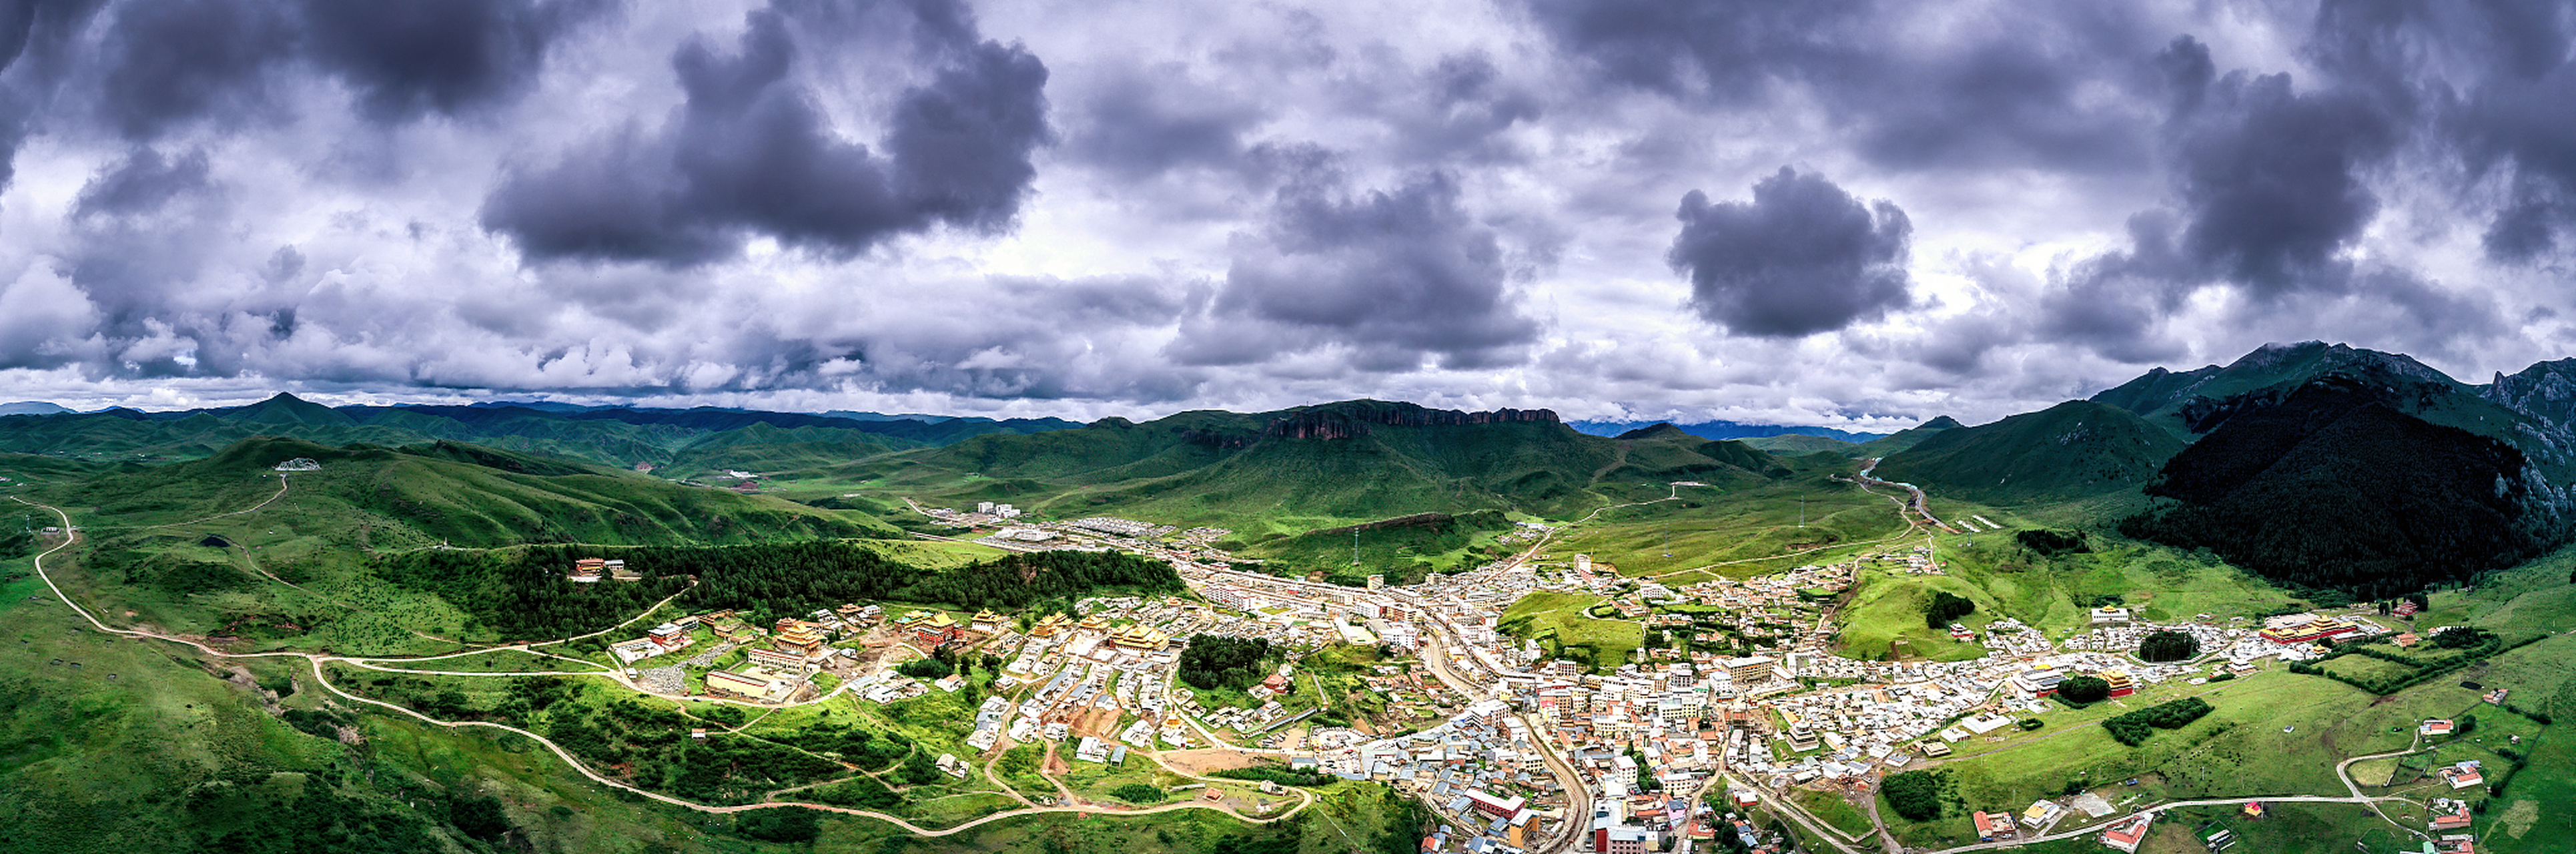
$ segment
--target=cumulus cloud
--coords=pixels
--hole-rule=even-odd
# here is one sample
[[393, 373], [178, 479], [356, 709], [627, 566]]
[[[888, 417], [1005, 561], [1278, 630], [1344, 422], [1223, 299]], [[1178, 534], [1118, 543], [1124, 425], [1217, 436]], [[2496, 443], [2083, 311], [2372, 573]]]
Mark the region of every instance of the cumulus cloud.
[[1235, 166], [1246, 149], [1246, 136], [1262, 119], [1260, 108], [1193, 79], [1185, 68], [1174, 64], [1150, 68], [1121, 68], [1113, 71], [1077, 106], [1078, 129], [1069, 135], [1069, 153], [1129, 180], [1151, 177], [1175, 168]]
[[1712, 202], [1697, 189], [1683, 197], [1677, 217], [1683, 224], [1666, 257], [1672, 266], [1688, 275], [1693, 290], [1689, 305], [1700, 318], [1742, 335], [1791, 338], [1839, 329], [1856, 322], [1878, 318], [1909, 303], [1907, 264], [1912, 224], [1901, 209], [1883, 198], [1866, 204], [1820, 175], [1785, 168], [1755, 184], [1750, 202]]
[[365, 115], [382, 120], [407, 120], [431, 113], [456, 115], [522, 91], [530, 85], [552, 47], [576, 29], [615, 9], [618, 0], [372, 0], [362, 3], [304, 0], [301, 10], [312, 60], [357, 91]]
[[2576, 242], [2575, 9], [2560, 0], [2417, 4], [2330, 0], [2302, 7], [2199, 3], [1528, 0], [1206, 9], [1173, 1], [1081, 6], [964, 0], [722, 0], [680, 5], [597, 0], [47, 0], [0, 4], [0, 300], [0, 381], [107, 403], [121, 386], [171, 406], [280, 385], [397, 397], [524, 392], [662, 401], [1091, 415], [1205, 406], [1262, 407], [1364, 395], [1453, 404], [1886, 425], [1946, 411], [1979, 420], [2087, 393], [2145, 368], [2224, 361], [2262, 340], [2321, 338], [2416, 352], [2469, 377], [2576, 349], [2564, 273]]
[[1449, 366], [1484, 366], [1515, 363], [1540, 330], [1537, 322], [1525, 314], [1510, 280], [1511, 257], [1497, 234], [1466, 212], [1457, 178], [1439, 171], [1415, 176], [1392, 189], [1353, 191], [1330, 161], [1312, 162], [1275, 192], [1261, 225], [1236, 236], [1224, 281], [1173, 344], [1172, 355], [1190, 364], [1246, 364], [1320, 348], [1341, 348], [1364, 370], [1405, 372], [1432, 362]]
[[1022, 48], [984, 41], [957, 46], [958, 60], [898, 99], [879, 152], [837, 134], [808, 89], [791, 76], [798, 55], [785, 15], [760, 9], [730, 54], [700, 39], [681, 48], [671, 60], [688, 100], [661, 128], [648, 130], [632, 125], [577, 147], [552, 165], [515, 171], [486, 201], [480, 218], [487, 228], [511, 236], [530, 259], [645, 261], [687, 267], [731, 257], [752, 237], [763, 236], [828, 257], [848, 258], [892, 237], [945, 225], [982, 233], [998, 232], [1012, 222], [1035, 174], [1031, 151], [1052, 139], [1043, 92], [1048, 74], [1042, 62]]

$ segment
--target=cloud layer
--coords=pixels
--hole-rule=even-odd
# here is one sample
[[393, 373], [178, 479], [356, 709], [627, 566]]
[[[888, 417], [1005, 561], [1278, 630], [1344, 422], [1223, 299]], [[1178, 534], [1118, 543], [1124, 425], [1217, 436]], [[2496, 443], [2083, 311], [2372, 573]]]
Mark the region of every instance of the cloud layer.
[[2147, 368], [2224, 361], [2266, 340], [2331, 339], [2405, 352], [2469, 378], [2576, 351], [2564, 309], [2576, 220], [2576, 11], [2560, 0], [2248, 7], [2197, 4], [1485, 0], [1237, 7], [1147, 2], [1076, 8], [1017, 0], [734, 0], [674, 6], [603, 0], [41, 0], [0, 6], [0, 383], [13, 397], [164, 406], [255, 397], [280, 387], [357, 399], [514, 396], [1093, 416], [1371, 396], [1459, 406], [1549, 406], [1576, 416], [1728, 418], [1883, 428], [1946, 412], [1977, 420], [2083, 395]]

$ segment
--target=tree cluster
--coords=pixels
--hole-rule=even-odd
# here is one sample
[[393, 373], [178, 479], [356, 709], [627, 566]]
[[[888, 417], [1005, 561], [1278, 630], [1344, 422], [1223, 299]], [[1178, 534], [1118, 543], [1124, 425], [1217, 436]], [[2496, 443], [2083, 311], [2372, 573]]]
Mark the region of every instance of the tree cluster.
[[2061, 554], [2088, 553], [2090, 549], [2082, 534], [2077, 532], [2046, 529], [2025, 529], [2016, 532], [2015, 539], [2020, 545], [2044, 557], [2053, 557]]
[[2154, 729], [2177, 729], [2194, 721], [2213, 710], [2209, 704], [2197, 697], [2188, 697], [2116, 716], [2103, 721], [2103, 727], [2116, 740], [2127, 746], [2136, 747], [2152, 736]]
[[[1015, 610], [1044, 600], [1077, 598], [1110, 588], [1167, 593], [1183, 589], [1177, 573], [1165, 562], [1117, 552], [1057, 551], [1015, 554], [945, 570], [928, 571], [896, 561], [858, 542], [805, 541], [714, 547], [613, 547], [550, 545], [503, 550], [427, 550], [386, 557], [379, 574], [395, 583], [436, 593], [506, 639], [564, 637], [619, 622], [700, 580], [681, 600], [696, 607], [738, 609], [761, 621], [852, 601], [885, 600], [949, 604], [964, 609]], [[563, 577], [577, 558], [616, 557], [647, 577], [641, 582], [568, 583]]]
[[1936, 629], [1946, 629], [1950, 623], [1975, 611], [1976, 607], [1972, 600], [1944, 591], [1934, 591], [1931, 601], [1926, 605], [1925, 614], [1927, 626]]
[[1918, 770], [1889, 774], [1882, 782], [1880, 791], [1898, 814], [1911, 821], [1922, 822], [1937, 819], [1942, 813], [1939, 779], [1935, 772]]
[[2056, 689], [2056, 695], [2071, 703], [2078, 704], [2089, 704], [2109, 698], [2110, 686], [2107, 681], [2098, 677], [2078, 675], [2066, 678], [2060, 682]]
[[2145, 492], [2168, 501], [2119, 523], [2121, 534], [2189, 549], [2203, 548], [2278, 582], [2379, 598], [2518, 564], [2563, 537], [2527, 517], [2522, 452], [2497, 440], [2421, 420], [2370, 400], [2370, 391], [2312, 385], [2273, 406], [2234, 415], [2171, 459]]
[[1177, 676], [1185, 684], [1204, 690], [1222, 687], [1243, 690], [1261, 682], [1269, 671], [1264, 662], [1271, 656], [1271, 644], [1265, 639], [1199, 634], [1191, 637], [1178, 660]]
[[2157, 663], [2189, 660], [2199, 655], [2199, 642], [2194, 636], [2186, 632], [2171, 630], [2161, 630], [2151, 633], [2142, 639], [2137, 656], [2144, 661]]
[[1332, 774], [1314, 768], [1296, 769], [1275, 766], [1253, 766], [1215, 771], [1209, 775], [1222, 778], [1273, 782], [1282, 785], [1311, 787], [1326, 785], [1338, 779]]

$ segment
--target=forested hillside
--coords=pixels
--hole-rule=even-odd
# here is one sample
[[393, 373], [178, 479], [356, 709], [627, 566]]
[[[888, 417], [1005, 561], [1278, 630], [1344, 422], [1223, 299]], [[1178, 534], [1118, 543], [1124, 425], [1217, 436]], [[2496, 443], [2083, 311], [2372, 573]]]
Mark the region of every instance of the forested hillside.
[[[833, 540], [713, 547], [607, 547], [554, 545], [495, 550], [428, 550], [386, 557], [378, 563], [379, 575], [397, 584], [432, 592], [470, 614], [495, 638], [514, 640], [543, 639], [599, 630], [634, 616], [654, 602], [686, 589], [678, 604], [690, 609], [738, 609], [765, 621], [859, 600], [891, 600], [949, 605], [962, 609], [1013, 610], [1056, 599], [1065, 602], [1108, 589], [1175, 593], [1183, 589], [1176, 572], [1165, 562], [1123, 553], [1062, 551], [1016, 554], [942, 570], [929, 570], [891, 559], [861, 544]], [[639, 582], [574, 583], [564, 579], [575, 558], [616, 557], [647, 578]]]
[[2309, 384], [2277, 404], [2236, 414], [2170, 461], [2145, 492], [2165, 501], [2121, 524], [2124, 533], [2187, 548], [2206, 548], [2285, 584], [2341, 589], [2367, 597], [2394, 595], [2520, 563], [2560, 537], [2553, 525], [2527, 515], [2525, 462], [2519, 450], [2495, 440], [2411, 417], [2379, 403], [2368, 390], [2331, 379]]

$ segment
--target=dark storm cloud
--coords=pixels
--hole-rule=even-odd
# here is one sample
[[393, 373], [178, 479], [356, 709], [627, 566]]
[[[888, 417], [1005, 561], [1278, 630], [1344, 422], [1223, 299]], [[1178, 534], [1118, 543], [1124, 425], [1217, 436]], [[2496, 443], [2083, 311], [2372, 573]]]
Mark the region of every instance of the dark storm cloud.
[[17, 0], [0, 4], [0, 190], [6, 190], [14, 180], [16, 154], [41, 117], [47, 114], [68, 62], [78, 56], [72, 45], [106, 0]]
[[1456, 177], [1438, 172], [1416, 176], [1395, 189], [1351, 193], [1344, 175], [1311, 152], [1289, 161], [1303, 165], [1275, 195], [1261, 225], [1235, 237], [1228, 274], [1201, 315], [1185, 324], [1170, 353], [1188, 364], [1245, 364], [1328, 347], [1347, 348], [1355, 367], [1375, 371], [1415, 370], [1427, 359], [1451, 368], [1516, 363], [1539, 330], [1508, 286], [1510, 260], [1497, 234], [1468, 215]]
[[[2483, 246], [2491, 258], [2515, 264], [2557, 254], [2570, 247], [2569, 234], [2576, 231], [2576, 106], [2576, 64], [2564, 56], [2568, 40], [2561, 38], [2555, 64], [2517, 63], [2512, 74], [2502, 75], [2471, 94], [2458, 112], [2457, 130], [2465, 158], [2481, 174], [2496, 174], [2508, 186], [2507, 201], [2493, 216], [2484, 234]], [[2569, 27], [2563, 14], [2554, 32], [2565, 33]]]
[[2208, 266], [2214, 275], [2262, 293], [2331, 285], [2338, 276], [2335, 259], [2377, 214], [2379, 202], [2360, 173], [2384, 159], [2397, 143], [2400, 130], [2378, 103], [2345, 90], [2297, 94], [2287, 74], [2252, 77], [2233, 73], [2212, 87], [2207, 106], [2189, 119], [2177, 148], [2176, 178], [2180, 199], [2190, 217], [2182, 235], [2183, 250]]
[[1135, 69], [1114, 74], [1077, 109], [1078, 130], [1071, 134], [1066, 149], [1085, 161], [1128, 179], [1147, 178], [1175, 168], [1221, 166], [1233, 163], [1245, 150], [1243, 135], [1262, 120], [1261, 110], [1191, 82], [1181, 68]]
[[329, 75], [351, 88], [362, 115], [381, 122], [408, 121], [431, 113], [456, 115], [513, 97], [532, 85], [549, 50], [568, 34], [613, 8], [611, 0], [373, 0], [364, 3], [309, 0], [293, 6], [256, 0], [172, 0], [168, 2], [124, 2], [115, 6], [96, 44], [102, 67], [97, 105], [103, 121], [131, 139], [147, 139], [202, 118], [233, 125], [280, 112], [271, 91], [283, 67], [297, 65]]
[[1834, 75], [1815, 75], [1811, 93], [1859, 132], [1858, 151], [1875, 164], [1897, 168], [2040, 165], [2078, 171], [2132, 170], [2145, 165], [2149, 149], [2145, 143], [2155, 114], [2140, 103], [2157, 84], [2152, 55], [2156, 42], [2129, 4], [2072, 3], [2026, 8], [2014, 4], [1963, 30], [1969, 35], [1957, 41], [1920, 43], [1899, 28], [1874, 29], [1868, 36], [1892, 41], [1861, 44], [1862, 59], [1843, 64]]
[[[2152, 111], [2140, 107], [2138, 94], [2156, 86], [2150, 59], [2161, 38], [2126, 4], [2066, 3], [1993, 9], [1890, 6], [1864, 0], [1801, 3], [1524, 0], [1539, 27], [1601, 83], [1727, 107], [1816, 108], [1855, 135], [1857, 151], [1874, 163], [1897, 168], [2037, 165], [2090, 171], [2130, 169], [2143, 165]], [[1890, 21], [1908, 14], [1932, 17], [1955, 14], [1970, 20], [1912, 27]]]
[[178, 197], [204, 191], [211, 186], [208, 158], [203, 150], [192, 150], [175, 158], [166, 157], [156, 150], [145, 148], [136, 150], [89, 181], [81, 190], [74, 203], [73, 214], [76, 219], [136, 215], [156, 212]]
[[1609, 83], [1683, 96], [1735, 103], [1764, 97], [1772, 85], [1833, 72], [1861, 61], [1852, 39], [1873, 3], [1869, 0], [1824, 0], [1786, 3], [1755, 0], [1679, 3], [1656, 0], [1526, 0], [1529, 11], [1543, 29]]
[[943, 225], [982, 232], [1000, 231], [1013, 221], [1035, 175], [1031, 152], [1052, 139], [1044, 94], [1046, 67], [1022, 48], [985, 41], [956, 46], [957, 60], [897, 100], [881, 154], [834, 134], [807, 89], [791, 76], [798, 54], [783, 15], [764, 9], [753, 14], [737, 48], [727, 56], [700, 40], [683, 47], [671, 61], [687, 95], [686, 105], [662, 128], [648, 132], [632, 126], [577, 147], [549, 168], [517, 170], [487, 198], [481, 214], [484, 227], [511, 236], [528, 258], [640, 261], [687, 267], [731, 256], [753, 234], [828, 257], [849, 258], [890, 237]]
[[278, 4], [229, 0], [173, 0], [169, 2], [124, 3], [115, 8], [99, 49], [104, 67], [98, 104], [105, 122], [130, 139], [152, 139], [171, 127], [211, 116], [219, 121], [234, 122], [279, 109], [268, 92], [271, 70], [291, 58], [298, 41], [295, 21]]
[[1684, 196], [1676, 217], [1683, 223], [1666, 260], [1692, 280], [1691, 309], [1705, 320], [1746, 336], [1793, 337], [1839, 329], [1909, 304], [1907, 264], [1912, 224], [1900, 208], [1885, 199], [1865, 204], [1819, 174], [1800, 174], [1786, 167], [1755, 184], [1751, 202], [1712, 202], [1697, 189]]
[[615, 8], [617, 0], [305, 0], [302, 8], [312, 60], [357, 90], [364, 113], [380, 120], [409, 120], [429, 113], [456, 114], [518, 93], [530, 85], [552, 46], [570, 32]]
[[2197, 113], [2216, 77], [2216, 67], [2208, 47], [2189, 34], [2174, 38], [2165, 49], [2156, 55], [2153, 62], [2163, 79], [2167, 97], [2167, 115], [2176, 117], [2189, 116]]
[[1511, 83], [1489, 56], [1480, 51], [1444, 55], [1405, 90], [1407, 94], [1421, 100], [1401, 99], [1381, 109], [1400, 133], [1406, 156], [1435, 160], [1496, 154], [1491, 151], [1479, 151], [1496, 135], [1519, 124], [1535, 122], [1543, 117], [1546, 108], [1539, 96]]

